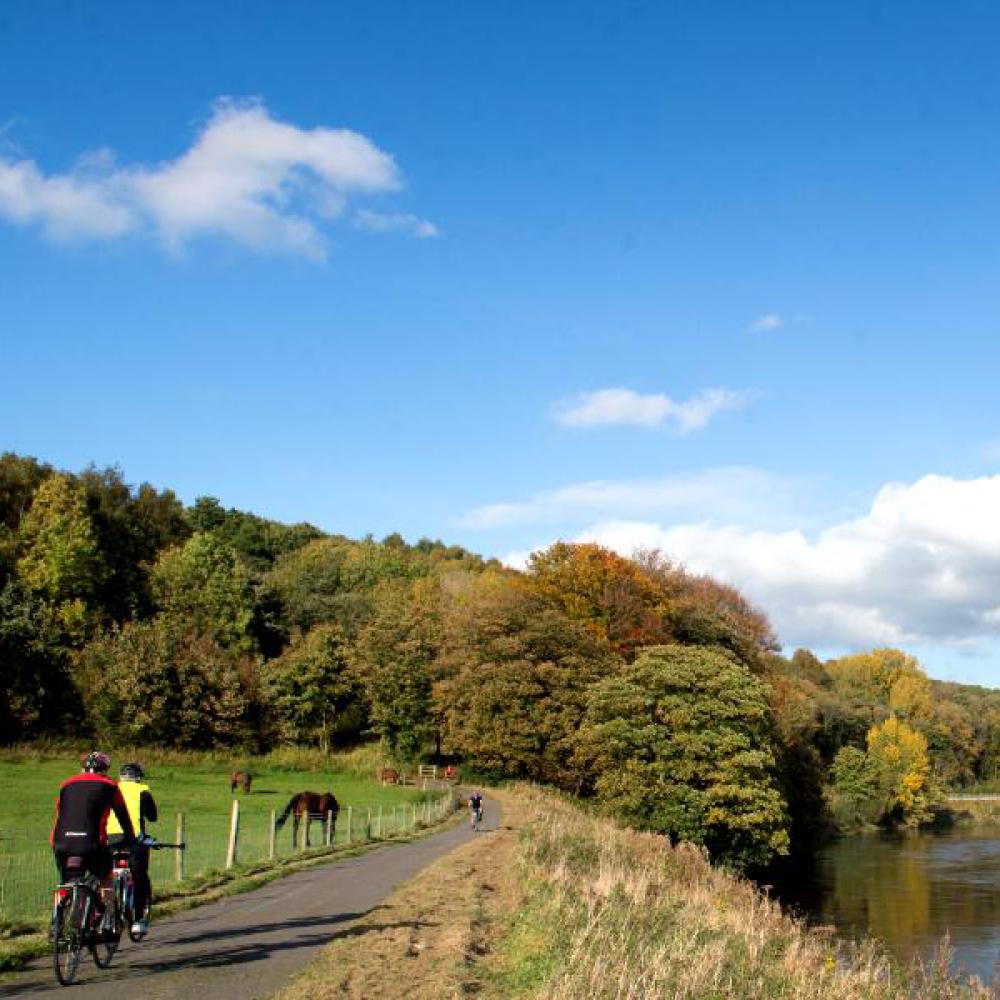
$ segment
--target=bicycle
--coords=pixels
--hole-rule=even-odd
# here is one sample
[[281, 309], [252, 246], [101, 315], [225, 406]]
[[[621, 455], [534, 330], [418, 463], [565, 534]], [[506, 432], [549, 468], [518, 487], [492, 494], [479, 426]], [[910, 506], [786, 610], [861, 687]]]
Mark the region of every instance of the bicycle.
[[471, 814], [470, 821], [472, 832], [478, 832], [483, 820], [483, 809], [481, 806], [478, 808], [471, 809]]
[[[146, 900], [143, 913], [137, 917], [134, 911], [134, 880], [129, 864], [129, 850], [115, 850], [113, 854], [114, 860], [113, 870], [116, 906], [116, 912], [119, 918], [120, 930], [116, 924], [116, 929], [119, 939], [126, 925], [130, 940], [136, 944], [144, 938], [144, 933], [137, 933], [133, 929], [137, 920], [142, 920], [147, 926], [150, 918], [150, 899]], [[176, 849], [185, 850], [185, 843], [163, 843], [144, 835], [141, 841], [149, 850]]]
[[100, 880], [92, 874], [83, 870], [83, 857], [70, 857], [67, 861], [67, 870], [80, 869], [81, 873], [57, 885], [54, 898], [51, 937], [53, 948], [53, 963], [57, 979], [61, 985], [68, 986], [75, 980], [82, 951], [85, 947], [90, 949], [99, 968], [107, 968], [119, 942], [106, 940], [106, 908], [102, 902], [102, 892]]

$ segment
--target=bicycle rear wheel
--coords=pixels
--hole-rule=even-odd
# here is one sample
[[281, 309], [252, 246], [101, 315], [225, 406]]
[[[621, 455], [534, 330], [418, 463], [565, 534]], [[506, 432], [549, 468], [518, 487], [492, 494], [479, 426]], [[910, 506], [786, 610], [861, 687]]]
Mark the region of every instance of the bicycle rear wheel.
[[[93, 935], [90, 946], [95, 964], [102, 969], [109, 967], [118, 948], [123, 930], [122, 919], [115, 902], [110, 903], [112, 910], [110, 922], [103, 918], [100, 923], [93, 931]], [[106, 923], [110, 923], [109, 928], [105, 927]]]
[[82, 929], [82, 917], [86, 915], [82, 911], [86, 909], [85, 901], [79, 893], [73, 892], [71, 896], [62, 898], [54, 911], [52, 933], [53, 955], [53, 964], [58, 982], [64, 987], [74, 983], [83, 946]]

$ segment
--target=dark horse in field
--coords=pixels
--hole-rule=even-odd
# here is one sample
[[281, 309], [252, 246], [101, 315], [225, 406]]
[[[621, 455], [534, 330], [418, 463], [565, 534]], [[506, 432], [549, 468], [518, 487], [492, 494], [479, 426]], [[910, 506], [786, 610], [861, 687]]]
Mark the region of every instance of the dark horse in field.
[[243, 792], [248, 793], [250, 792], [252, 780], [252, 774], [248, 772], [234, 771], [231, 775], [231, 792], [235, 793], [238, 786], [242, 787]]
[[321, 793], [306, 791], [298, 793], [291, 798], [276, 822], [275, 829], [280, 830], [288, 818], [289, 814], [293, 814], [292, 841], [293, 848], [298, 842], [298, 834], [300, 823], [305, 820], [306, 847], [310, 846], [309, 837], [309, 826], [312, 820], [325, 821], [328, 813], [332, 813], [331, 838], [334, 834], [339, 808], [336, 797], [331, 792]]

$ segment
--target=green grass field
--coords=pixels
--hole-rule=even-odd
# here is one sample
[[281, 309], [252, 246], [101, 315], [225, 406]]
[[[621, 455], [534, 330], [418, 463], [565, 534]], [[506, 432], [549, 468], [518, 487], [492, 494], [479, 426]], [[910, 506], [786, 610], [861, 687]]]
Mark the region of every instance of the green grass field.
[[[350, 757], [331, 758], [329, 763], [308, 755], [278, 755], [248, 761], [237, 756], [230, 760], [211, 755], [145, 754], [133, 750], [124, 755], [113, 752], [113, 774], [124, 759], [141, 760], [160, 811], [160, 820], [147, 831], [166, 843], [175, 840], [177, 813], [184, 813], [185, 877], [224, 867], [233, 797], [228, 776], [235, 766], [248, 766], [254, 776], [251, 794], [238, 794], [241, 810], [238, 861], [253, 862], [268, 857], [271, 810], [281, 811], [293, 793], [305, 790], [334, 793], [342, 807], [336, 830], [336, 843], [347, 842], [349, 814], [352, 840], [365, 839], [369, 831], [386, 836], [410, 826], [427, 799], [441, 797], [412, 787], [384, 786], [347, 768], [358, 763]], [[46, 911], [55, 873], [48, 842], [56, 793], [61, 780], [79, 771], [78, 757], [72, 752], [28, 752], [0, 754], [0, 923], [35, 918]], [[151, 872], [155, 886], [175, 882], [175, 851], [154, 852]], [[290, 820], [277, 836], [278, 857], [293, 853]], [[313, 847], [323, 843], [323, 830], [314, 822], [311, 835]]]

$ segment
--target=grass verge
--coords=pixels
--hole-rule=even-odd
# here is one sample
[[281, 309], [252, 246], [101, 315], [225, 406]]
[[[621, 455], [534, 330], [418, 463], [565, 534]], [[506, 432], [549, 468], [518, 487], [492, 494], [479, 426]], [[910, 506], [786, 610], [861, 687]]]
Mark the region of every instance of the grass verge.
[[976, 980], [960, 981], [949, 976], [946, 950], [932, 966], [900, 970], [872, 941], [856, 946], [836, 938], [827, 929], [812, 930], [786, 915], [752, 885], [710, 865], [700, 850], [686, 843], [672, 847], [665, 838], [626, 829], [606, 819], [596, 818], [557, 797], [532, 789], [517, 791], [531, 817], [517, 848], [516, 876], [521, 890], [521, 905], [498, 946], [499, 958], [494, 974], [482, 985], [481, 997], [642, 998], [773, 1000], [869, 1000], [983, 998], [994, 996]]

